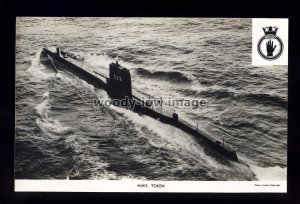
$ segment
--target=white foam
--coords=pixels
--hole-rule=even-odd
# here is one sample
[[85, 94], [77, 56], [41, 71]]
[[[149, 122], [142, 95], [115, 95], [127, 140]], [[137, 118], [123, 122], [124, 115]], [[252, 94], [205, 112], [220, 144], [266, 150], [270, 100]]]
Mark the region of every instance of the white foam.
[[[190, 157], [201, 162], [202, 165], [208, 166], [216, 171], [223, 170], [231, 172], [234, 174], [246, 175], [250, 178], [255, 176], [254, 175], [250, 168], [247, 166], [238, 162], [230, 161], [230, 165], [219, 163], [215, 158], [210, 156], [205, 153], [203, 148], [193, 137], [178, 129], [172, 126], [162, 123], [158, 120], [156, 120], [147, 116], [137, 114], [137, 113], [119, 107], [113, 106], [109, 107], [119, 113], [121, 113], [127, 118], [135, 124], [135, 128], [139, 131], [144, 127], [158, 135], [159, 138], [153, 138], [156, 136], [147, 135], [150, 144], [156, 147], [169, 149], [178, 152], [178, 154], [186, 154]], [[180, 161], [181, 165], [184, 166], [184, 162]], [[181, 160], [178, 156], [176, 159]]]
[[54, 133], [65, 133], [71, 130], [73, 128], [69, 127], [63, 126], [59, 121], [55, 120], [48, 116], [47, 110], [50, 108], [49, 97], [49, 91], [46, 92], [42, 94], [44, 100], [41, 103], [37, 104], [35, 108], [40, 116], [40, 118], [37, 118], [36, 123], [43, 131], [46, 131]]
[[83, 54], [85, 59], [84, 61], [88, 66], [92, 67], [92, 70], [97, 71], [99, 71], [105, 74], [108, 74], [108, 70], [109, 64], [116, 60], [123, 66], [130, 70], [130, 69], [134, 69], [135, 65], [128, 62], [123, 61], [119, 59], [114, 59], [108, 56], [103, 54], [99, 55], [92, 54], [92, 55]]
[[27, 70], [27, 72], [31, 73], [34, 76], [40, 79], [47, 79], [51, 77], [55, 76], [55, 72], [51, 71], [45, 67], [45, 66], [40, 63], [40, 55], [42, 51], [42, 47], [36, 54], [33, 58], [31, 64], [31, 65]]
[[35, 107], [35, 108], [40, 116], [41, 115], [42, 115], [45, 109], [47, 108], [48, 104], [48, 100], [46, 99], [44, 100]]
[[270, 167], [266, 167], [266, 168], [253, 165], [250, 165], [250, 167], [255, 174], [257, 179], [262, 180], [260, 181], [283, 180], [287, 180], [287, 168], [282, 168], [278, 166]]
[[81, 79], [80, 79], [82, 84], [92, 92], [95, 93], [95, 89], [94, 86]]
[[44, 93], [43, 96], [44, 98], [48, 98], [49, 96], [49, 91], [48, 91]]
[[110, 63], [111, 63], [113, 59], [112, 59], [105, 55], [90, 55], [86, 57], [84, 61], [89, 65], [93, 67], [106, 68], [104, 69], [108, 70], [108, 67]]
[[58, 72], [57, 74], [56, 72], [56, 77], [60, 79], [66, 84], [70, 84], [76, 86], [77, 83], [78, 85], [78, 81], [76, 80], [74, 80], [74, 78], [78, 78], [74, 75], [68, 75], [68, 73], [64, 72]]
[[64, 134], [69, 132], [73, 129], [72, 128], [67, 126], [63, 126], [60, 122], [51, 118], [42, 119], [38, 118], [36, 121], [37, 125], [44, 131], [45, 131], [53, 133]]
[[40, 116], [42, 116], [44, 112], [48, 107], [49, 109], [49, 103], [48, 99], [49, 95], [49, 91], [46, 92], [42, 94], [44, 95], [42, 95], [44, 100], [40, 103], [35, 106], [35, 108]]
[[140, 116], [140, 115], [131, 111], [119, 107], [111, 106], [111, 109], [115, 110], [116, 112], [121, 113], [135, 124], [138, 128], [145, 127], [150, 130], [156, 134], [160, 137], [162, 143], [158, 143], [152, 140], [151, 143], [154, 143], [158, 147], [162, 147], [179, 152], [184, 154], [187, 153], [195, 159], [200, 160], [205, 163], [216, 168], [220, 168], [220, 164], [212, 157], [205, 154], [203, 148], [191, 136], [180, 130], [170, 125], [164, 124], [159, 121], [144, 115]]

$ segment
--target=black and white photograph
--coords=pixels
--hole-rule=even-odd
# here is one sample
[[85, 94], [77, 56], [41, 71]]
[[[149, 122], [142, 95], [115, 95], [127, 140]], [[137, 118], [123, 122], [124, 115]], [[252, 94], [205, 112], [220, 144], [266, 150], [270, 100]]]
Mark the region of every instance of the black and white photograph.
[[[232, 18], [102, 17], [16, 17], [15, 134], [15, 154], [14, 171], [16, 189], [26, 189], [26, 185], [17, 182], [36, 181], [53, 181], [66, 182], [77, 181], [122, 182], [122, 185], [134, 181], [134, 191], [168, 190], [168, 182], [183, 182], [177, 185], [176, 189], [185, 187], [184, 182], [193, 182], [200, 186], [202, 182], [237, 182], [250, 182], [256, 191], [264, 191], [264, 186], [275, 188], [276, 184], [287, 180], [287, 114], [288, 92], [288, 65], [273, 65], [269, 64], [287, 57], [287, 44], [282, 37], [283, 27], [278, 27], [274, 24], [259, 24], [257, 44], [253, 44], [252, 38], [253, 30], [251, 18]], [[266, 64], [255, 65], [252, 60], [253, 50], [257, 53], [257, 58]], [[196, 188], [190, 191], [200, 191], [210, 187], [204, 186], [200, 190]], [[122, 186], [124, 192], [133, 186]], [[225, 187], [213, 191], [226, 191]], [[28, 185], [29, 190], [37, 186]]]

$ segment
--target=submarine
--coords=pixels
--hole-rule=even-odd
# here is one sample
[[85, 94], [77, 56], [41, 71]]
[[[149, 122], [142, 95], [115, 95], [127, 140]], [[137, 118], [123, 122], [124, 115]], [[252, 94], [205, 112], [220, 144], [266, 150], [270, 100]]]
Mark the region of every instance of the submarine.
[[[132, 95], [131, 75], [128, 69], [122, 66], [117, 62], [113, 62], [109, 64], [109, 77], [105, 76], [97, 72], [92, 72], [82, 68], [82, 65], [68, 53], [62, 51], [58, 48], [56, 48], [56, 52], [49, 49], [45, 46], [43, 48], [40, 56], [41, 62], [48, 62], [56, 72], [61, 71], [69, 72], [74, 75], [92, 85], [96, 88], [105, 90], [111, 99], [121, 99], [126, 101], [131, 100], [136, 101], [135, 105], [131, 110], [141, 115], [145, 115], [158, 120], [163, 123], [173, 126], [185, 132], [203, 143], [209, 148], [209, 152], [216, 155], [227, 158], [234, 161], [238, 161], [237, 153], [229, 146], [218, 140], [199, 130], [186, 122], [179, 119], [178, 114], [174, 112], [172, 117], [163, 114], [156, 111], [151, 108], [151, 104], [148, 104], [136, 96]], [[124, 104], [119, 106], [128, 107], [129, 103]]]

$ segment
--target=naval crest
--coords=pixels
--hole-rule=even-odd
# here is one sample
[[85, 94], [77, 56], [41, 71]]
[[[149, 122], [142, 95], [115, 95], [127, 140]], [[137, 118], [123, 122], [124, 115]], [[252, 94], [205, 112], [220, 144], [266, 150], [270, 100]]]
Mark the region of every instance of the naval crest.
[[261, 37], [259, 41], [258, 40], [257, 48], [259, 55], [263, 58], [267, 60], [274, 60], [280, 57], [283, 51], [283, 47], [284, 48], [282, 40], [276, 34], [278, 30], [278, 27], [270, 26], [266, 27], [264, 27], [262, 28], [264, 32], [265, 35]]

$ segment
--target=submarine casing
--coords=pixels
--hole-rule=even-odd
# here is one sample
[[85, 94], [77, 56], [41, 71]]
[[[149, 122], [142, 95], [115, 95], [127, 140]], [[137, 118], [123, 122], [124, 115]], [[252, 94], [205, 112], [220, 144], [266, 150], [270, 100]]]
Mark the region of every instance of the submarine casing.
[[163, 123], [171, 125], [195, 137], [195, 138], [203, 140], [211, 148], [216, 151], [221, 155], [235, 161], [238, 161], [237, 153], [229, 147], [224, 145], [219, 141], [203, 133], [201, 133], [196, 129], [190, 125], [178, 120], [178, 115], [174, 113], [172, 117], [167, 116], [152, 109], [143, 104], [142, 100], [132, 94], [131, 79], [130, 72], [125, 68], [121, 66], [117, 63], [111, 63], [109, 67], [109, 78], [106, 78], [106, 83], [102, 80], [90, 73], [76, 65], [65, 59], [65, 56], [61, 58], [59, 49], [56, 50], [56, 53], [50, 51], [46, 48], [43, 48], [41, 55], [47, 55], [50, 59], [56, 69], [69, 72], [97, 88], [106, 90], [108, 94], [111, 98], [122, 99], [127, 98], [132, 100], [136, 100], [141, 104], [138, 104], [133, 107], [133, 111], [141, 114], [146, 115], [152, 118], [157, 119]]

